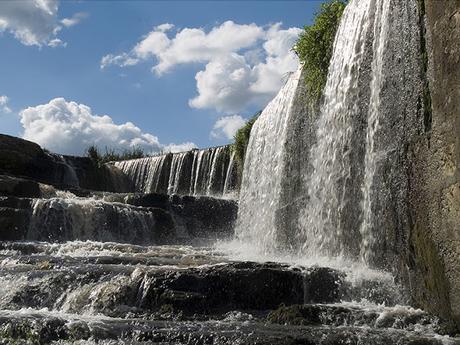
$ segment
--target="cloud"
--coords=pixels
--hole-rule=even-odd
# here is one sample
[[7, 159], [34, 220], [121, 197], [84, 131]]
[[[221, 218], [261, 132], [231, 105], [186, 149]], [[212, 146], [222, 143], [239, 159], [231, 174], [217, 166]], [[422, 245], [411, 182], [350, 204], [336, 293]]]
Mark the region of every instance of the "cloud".
[[196, 144], [195, 144], [191, 142], [185, 142], [187, 143], [179, 144], [172, 144], [166, 145], [163, 149], [164, 152], [170, 152], [174, 153], [181, 152], [189, 151], [195, 148], [197, 148]]
[[137, 43], [131, 51], [116, 55], [110, 54], [101, 58], [101, 69], [113, 64], [122, 67], [153, 61], [152, 71], [158, 76], [171, 71], [175, 66], [183, 64], [201, 64], [205, 67], [195, 75], [198, 95], [189, 100], [190, 107], [202, 109], [212, 109], [229, 114], [244, 110], [250, 105], [263, 106], [273, 97], [282, 85], [284, 76], [298, 67], [298, 60], [291, 49], [301, 31], [299, 28], [282, 29], [281, 23], [263, 27], [255, 24], [238, 24], [231, 21], [227, 21], [207, 32], [202, 28], [184, 28], [172, 34], [173, 25], [168, 23], [157, 26]]
[[77, 24], [85, 15], [81, 13], [77, 13], [71, 18], [60, 20], [58, 18], [59, 0], [31, 0], [29, 1], [0, 1], [0, 32], [8, 31], [18, 40], [23, 44], [29, 46], [48, 46], [52, 47], [65, 46], [65, 43], [60, 40], [56, 36], [63, 26], [67, 27]]
[[166, 32], [174, 28], [175, 27], [174, 24], [166, 23], [159, 25], [155, 27], [156, 32], [157, 31]]
[[47, 45], [50, 47], [60, 47], [58, 46], [66, 47], [67, 45], [67, 43], [57, 38], [50, 40]]
[[230, 116], [221, 117], [219, 120], [217, 120], [211, 132], [211, 137], [216, 138], [221, 138], [232, 139], [237, 131], [239, 129], [245, 124], [247, 120], [246, 120], [239, 115], [232, 115]]
[[[67, 101], [63, 98], [55, 98], [48, 103], [25, 109], [20, 112], [20, 119], [24, 129], [23, 138], [36, 142], [49, 150], [65, 154], [82, 154], [87, 147], [94, 144], [102, 148], [107, 147], [118, 149], [126, 149], [134, 147], [139, 147], [150, 153], [164, 151], [166, 147], [172, 147], [172, 145], [165, 146], [160, 143], [157, 137], [149, 133], [144, 133], [141, 129], [130, 122], [122, 124], [115, 124], [110, 116], [93, 114], [91, 108], [85, 105]], [[192, 145], [190, 142], [185, 145]]]
[[166, 73], [176, 65], [183, 64], [200, 62], [204, 63], [213, 59], [214, 57], [223, 55], [249, 47], [253, 45], [263, 37], [264, 33], [263, 29], [254, 24], [244, 25], [237, 24], [232, 21], [227, 21], [219, 26], [212, 28], [207, 34], [203, 28], [185, 28], [177, 32], [173, 38], [169, 38], [166, 33], [173, 28], [172, 24], [167, 23], [157, 26], [138, 43], [129, 54], [123, 54], [116, 56], [119, 59], [113, 59], [113, 64], [124, 66], [123, 60], [132, 57], [136, 58], [140, 61], [150, 58], [157, 58], [157, 64], [153, 67], [153, 71], [159, 75]]
[[109, 54], [103, 57], [101, 60], [100, 68], [103, 69], [108, 66], [111, 65], [117, 65], [121, 67], [131, 66], [137, 64], [140, 60], [129, 55], [125, 53], [124, 53], [120, 55], [115, 55]]
[[235, 112], [240, 110], [246, 105], [252, 101], [253, 95], [248, 91], [252, 81], [251, 68], [246, 62], [244, 58], [236, 53], [220, 57], [207, 64], [204, 71], [197, 72], [196, 76], [198, 95], [189, 101], [189, 105], [194, 108], [213, 108], [220, 112]]
[[61, 24], [66, 27], [70, 27], [78, 24], [84, 19], [88, 17], [88, 14], [84, 12], [77, 12], [79, 13], [75, 13], [71, 18], [65, 18], [60, 21]]
[[8, 106], [9, 99], [8, 97], [4, 95], [0, 95], [0, 111], [6, 114], [11, 113], [12, 111]]

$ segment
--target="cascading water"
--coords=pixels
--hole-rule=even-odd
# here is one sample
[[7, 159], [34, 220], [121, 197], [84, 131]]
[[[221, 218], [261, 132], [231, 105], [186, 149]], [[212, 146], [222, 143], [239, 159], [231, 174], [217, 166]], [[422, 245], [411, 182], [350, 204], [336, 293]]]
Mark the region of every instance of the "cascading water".
[[235, 176], [236, 170], [234, 165], [230, 163], [231, 159], [230, 146], [222, 146], [218, 147], [179, 153], [169, 154], [146, 158], [115, 162], [114, 165], [123, 171], [129, 178], [135, 186], [136, 191], [144, 193], [162, 193], [166, 194], [225, 196], [230, 197], [235, 194], [237, 187], [235, 180]]
[[185, 188], [181, 188], [183, 183], [182, 179], [188, 179], [187, 172], [187, 168], [191, 169], [186, 166], [186, 162], [189, 157], [190, 153], [188, 152], [184, 152], [173, 155], [171, 166], [169, 179], [168, 184], [168, 195], [177, 194], [182, 194]]
[[344, 254], [344, 233], [347, 229], [343, 223], [343, 213], [351, 211], [345, 205], [352, 201], [353, 196], [349, 187], [352, 177], [352, 166], [355, 162], [352, 157], [356, 148], [352, 141], [354, 133], [353, 118], [356, 118], [361, 110], [358, 105], [360, 88], [360, 68], [365, 58], [366, 38], [372, 25], [370, 11], [372, 10], [373, 0], [351, 1], [344, 13], [337, 33], [327, 81], [324, 91], [324, 101], [317, 124], [317, 143], [311, 149], [310, 153], [312, 168], [311, 176], [305, 176], [308, 187], [309, 203], [301, 220], [304, 240], [302, 252], [312, 256], [339, 256]]
[[135, 185], [136, 191], [146, 193], [157, 193], [166, 192], [167, 185], [164, 182], [165, 178], [169, 177], [170, 155], [160, 155], [158, 156], [125, 161], [115, 162], [115, 166], [122, 170]]
[[263, 253], [288, 253], [303, 257], [344, 257], [355, 260], [361, 257], [365, 263], [380, 261], [380, 265], [388, 264], [404, 244], [407, 220], [406, 199], [407, 178], [405, 174], [406, 144], [420, 128], [419, 105], [420, 91], [418, 20], [419, 16], [416, 1], [399, 2], [394, 0], [363, 0], [348, 2], [336, 35], [323, 101], [316, 117], [299, 105], [308, 102], [300, 91], [296, 94], [296, 84], [288, 83], [263, 113], [254, 126], [246, 154], [237, 231], [238, 237]]
[[101, 200], [78, 198], [70, 193], [64, 197], [45, 199], [35, 199], [32, 205], [33, 209], [26, 238], [40, 241], [47, 240], [53, 242], [57, 241], [88, 240], [115, 241], [133, 243], [156, 243], [158, 238], [164, 235], [156, 222], [155, 214], [146, 209], [115, 202], [106, 202]]
[[277, 243], [275, 218], [276, 211], [279, 207], [279, 201], [281, 181], [284, 171], [284, 155], [283, 144], [286, 139], [287, 127], [296, 88], [299, 81], [301, 69], [291, 74], [279, 93], [267, 106], [253, 125], [245, 159], [242, 184], [240, 192], [238, 220], [236, 231], [237, 236], [244, 242], [252, 242], [260, 252], [272, 252]]
[[371, 90], [366, 138], [366, 148], [364, 166], [364, 177], [362, 187], [363, 196], [362, 205], [363, 218], [360, 228], [361, 238], [361, 242], [360, 254], [363, 261], [368, 263], [370, 258], [372, 245], [375, 240], [372, 229], [373, 223], [372, 201], [373, 193], [372, 189], [374, 176], [377, 168], [377, 162], [379, 154], [376, 150], [376, 134], [379, 128], [380, 102], [380, 91], [383, 85], [383, 66], [384, 50], [387, 39], [389, 27], [388, 20], [390, 1], [382, 1], [377, 8], [376, 17], [382, 19], [374, 21], [374, 45], [373, 49], [375, 55], [372, 64], [373, 75], [370, 88]]

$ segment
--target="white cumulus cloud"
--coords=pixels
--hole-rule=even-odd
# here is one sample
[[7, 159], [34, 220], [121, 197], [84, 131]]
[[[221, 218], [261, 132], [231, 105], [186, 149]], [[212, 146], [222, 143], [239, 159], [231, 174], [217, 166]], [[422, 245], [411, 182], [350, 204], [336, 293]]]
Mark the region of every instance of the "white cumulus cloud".
[[164, 145], [163, 151], [166, 152], [170, 152], [174, 153], [181, 152], [189, 151], [193, 149], [197, 148], [197, 145], [191, 142], [185, 142], [187, 143], [179, 144], [169, 144], [165, 146]]
[[85, 105], [67, 101], [63, 98], [56, 98], [45, 104], [27, 108], [20, 112], [20, 119], [24, 129], [23, 138], [33, 141], [52, 151], [67, 154], [82, 154], [87, 147], [94, 144], [102, 148], [107, 147], [118, 149], [127, 149], [135, 147], [139, 147], [151, 153], [165, 150], [166, 146], [161, 144], [156, 136], [149, 133], [144, 133], [141, 129], [130, 122], [119, 124], [114, 123], [111, 117], [107, 115], [93, 115], [91, 108]]
[[246, 123], [245, 119], [239, 115], [232, 115], [223, 117], [217, 120], [211, 132], [211, 137], [216, 138], [221, 138], [232, 139], [237, 131], [239, 129]]
[[0, 111], [7, 114], [12, 112], [8, 105], [9, 99], [6, 95], [0, 95]]
[[14, 1], [0, 1], [0, 32], [9, 32], [24, 45], [30, 46], [35, 45], [40, 47], [45, 46], [55, 47], [60, 46], [65, 46], [65, 43], [60, 40], [56, 36], [63, 26], [67, 27], [75, 25], [86, 15], [82, 13], [78, 13], [71, 18], [59, 20], [58, 16], [59, 0], [16, 0]]
[[200, 63], [205, 67], [195, 75], [198, 94], [188, 102], [191, 107], [202, 109], [212, 109], [229, 114], [241, 111], [250, 105], [264, 106], [276, 93], [282, 85], [285, 74], [295, 70], [299, 61], [291, 49], [302, 29], [296, 28], [282, 29], [280, 22], [266, 27], [253, 24], [238, 24], [231, 21], [227, 21], [207, 31], [202, 28], [186, 28], [173, 32], [173, 25], [168, 23], [157, 26], [137, 43], [131, 51], [115, 55], [110, 53], [101, 59], [101, 69], [111, 65], [117, 65], [123, 67], [147, 61], [153, 61], [152, 71], [158, 76], [171, 71], [175, 65]]

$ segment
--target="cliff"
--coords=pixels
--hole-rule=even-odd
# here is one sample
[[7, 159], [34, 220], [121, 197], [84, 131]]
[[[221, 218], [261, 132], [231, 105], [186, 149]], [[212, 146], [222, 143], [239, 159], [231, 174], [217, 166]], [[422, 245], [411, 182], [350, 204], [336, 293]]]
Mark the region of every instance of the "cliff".
[[414, 270], [411, 276], [411, 285], [415, 304], [444, 317], [455, 321], [460, 328], [460, 173], [459, 169], [460, 153], [460, 1], [443, 1], [425, 0], [422, 4], [425, 14], [425, 28], [428, 87], [428, 108], [424, 118], [425, 132], [410, 147], [410, 210], [411, 225], [410, 244], [411, 253], [408, 265]]

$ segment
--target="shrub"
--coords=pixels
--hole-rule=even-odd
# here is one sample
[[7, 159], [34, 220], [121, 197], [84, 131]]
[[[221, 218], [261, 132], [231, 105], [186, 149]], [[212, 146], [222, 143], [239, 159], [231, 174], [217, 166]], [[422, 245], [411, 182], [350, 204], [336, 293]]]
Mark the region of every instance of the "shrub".
[[304, 31], [300, 34], [299, 38], [293, 48], [300, 60], [304, 65], [306, 86], [308, 95], [312, 101], [319, 101], [326, 83], [329, 65], [332, 54], [335, 36], [339, 23], [347, 2], [346, 0], [333, 0], [322, 5], [320, 10], [316, 15], [315, 20], [313, 25], [304, 27]]
[[240, 168], [242, 169], [244, 162], [245, 155], [248, 143], [249, 143], [250, 133], [254, 123], [258, 117], [262, 113], [259, 111], [249, 120], [247, 121], [245, 125], [238, 130], [234, 136], [234, 142], [232, 145], [232, 150], [235, 154], [235, 158], [237, 161]]
[[106, 147], [103, 154], [96, 145], [91, 145], [86, 151], [86, 156], [90, 158], [94, 163], [100, 166], [107, 162], [114, 161], [119, 161], [146, 157], [150, 156], [143, 149], [139, 147], [135, 147], [118, 152], [115, 149]]

